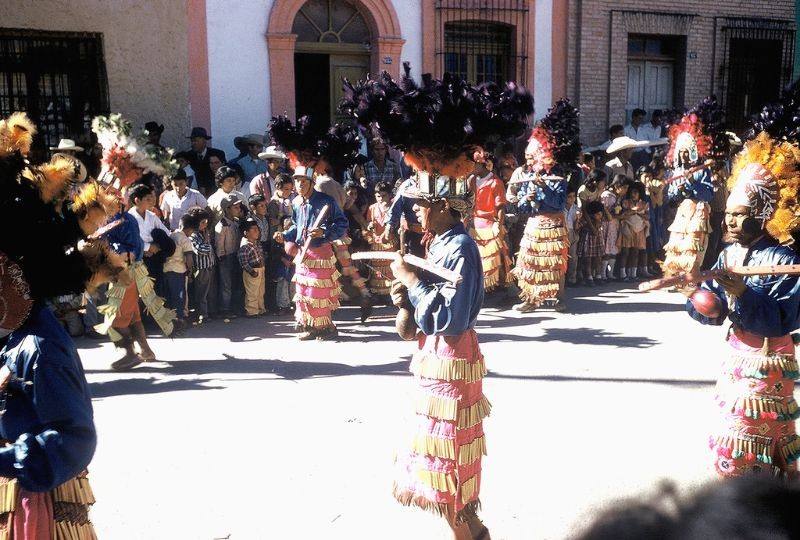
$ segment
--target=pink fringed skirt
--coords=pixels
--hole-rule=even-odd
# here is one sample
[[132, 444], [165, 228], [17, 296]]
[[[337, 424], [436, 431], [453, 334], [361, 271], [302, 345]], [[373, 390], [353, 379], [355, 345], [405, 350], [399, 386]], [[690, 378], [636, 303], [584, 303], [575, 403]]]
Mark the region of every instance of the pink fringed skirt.
[[474, 329], [459, 336], [422, 336], [419, 341], [419, 350], [412, 361], [411, 369], [417, 383], [416, 414], [416, 433], [409, 451], [398, 459], [399, 475], [394, 487], [394, 495], [403, 505], [413, 505], [446, 516], [448, 507], [452, 507], [459, 522], [474, 514], [478, 508], [481, 477], [481, 458], [487, 452], [481, 420], [489, 414], [491, 406], [482, 391], [482, 382], [486, 369]]
[[330, 243], [325, 243], [317, 247], [312, 247], [307, 250], [305, 260], [296, 267], [293, 279], [296, 289], [295, 297], [296, 307], [295, 317], [298, 324], [308, 328], [326, 327], [332, 325], [332, 312], [339, 307], [340, 287], [338, 281], [340, 275], [336, 268], [336, 258]]
[[795, 381], [799, 375], [791, 335], [771, 338], [765, 343], [765, 338], [737, 330], [728, 337], [733, 355], [723, 363], [722, 372], [717, 384], [716, 399], [721, 415], [720, 422], [709, 441], [717, 473], [723, 477], [761, 472], [782, 476], [794, 476], [800, 451], [800, 441], [795, 431], [795, 421], [800, 412], [793, 396]]

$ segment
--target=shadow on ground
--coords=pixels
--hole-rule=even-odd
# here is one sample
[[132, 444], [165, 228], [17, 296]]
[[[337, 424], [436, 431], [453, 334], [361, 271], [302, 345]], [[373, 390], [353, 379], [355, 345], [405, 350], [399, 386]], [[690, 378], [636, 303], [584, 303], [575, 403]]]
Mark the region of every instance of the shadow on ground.
[[[188, 360], [169, 363], [161, 362], [150, 364], [146, 363], [128, 372], [120, 373], [121, 378], [116, 380], [90, 383], [90, 388], [93, 398], [99, 398], [122, 395], [147, 394], [175, 391], [222, 389], [227, 388], [218, 384], [222, 381], [261, 380], [299, 380], [313, 378], [370, 375], [409, 376], [410, 357], [387, 364], [371, 365], [351, 365], [333, 362], [293, 361], [289, 362], [275, 359], [246, 359], [225, 355], [223, 360]], [[157, 374], [163, 377], [128, 378], [127, 375]], [[228, 378], [229, 375], [254, 375], [250, 378]], [[168, 377], [198, 376], [202, 377], [186, 379], [171, 379]], [[86, 370], [87, 373], [110, 373], [105, 370]]]

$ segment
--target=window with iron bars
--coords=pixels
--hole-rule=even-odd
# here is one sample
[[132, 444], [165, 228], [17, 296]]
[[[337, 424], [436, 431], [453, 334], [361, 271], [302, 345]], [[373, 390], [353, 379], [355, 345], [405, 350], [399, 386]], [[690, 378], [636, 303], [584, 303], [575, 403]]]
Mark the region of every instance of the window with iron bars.
[[437, 33], [436, 44], [436, 54], [440, 69], [457, 75], [473, 83], [488, 82], [525, 81], [527, 76], [526, 66], [527, 18], [529, 8], [527, 0], [437, 0], [435, 4]]
[[747, 127], [751, 118], [766, 104], [777, 100], [783, 87], [791, 81], [794, 62], [796, 24], [792, 21], [786, 20], [727, 18], [715, 18], [715, 24], [721, 25], [722, 53], [723, 63], [720, 67], [719, 85], [724, 102], [728, 127], [738, 131]]
[[81, 139], [89, 136], [92, 118], [99, 114], [109, 114], [108, 87], [101, 34], [56, 32], [0, 28], [0, 115], [7, 116], [16, 111], [25, 111], [39, 129], [33, 147], [40, 151], [56, 146], [61, 138]]

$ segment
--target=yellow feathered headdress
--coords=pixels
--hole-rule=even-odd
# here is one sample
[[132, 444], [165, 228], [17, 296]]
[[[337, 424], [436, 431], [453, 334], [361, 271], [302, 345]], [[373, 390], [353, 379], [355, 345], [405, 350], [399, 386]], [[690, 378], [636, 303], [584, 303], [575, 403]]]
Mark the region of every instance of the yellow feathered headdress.
[[800, 228], [800, 200], [798, 200], [798, 188], [800, 188], [800, 148], [795, 144], [786, 140], [779, 141], [772, 138], [765, 132], [761, 132], [757, 137], [746, 143], [741, 152], [736, 157], [728, 183], [732, 198], [751, 208], [751, 216], [759, 220], [766, 231], [780, 242], [785, 242], [791, 239], [791, 234]]

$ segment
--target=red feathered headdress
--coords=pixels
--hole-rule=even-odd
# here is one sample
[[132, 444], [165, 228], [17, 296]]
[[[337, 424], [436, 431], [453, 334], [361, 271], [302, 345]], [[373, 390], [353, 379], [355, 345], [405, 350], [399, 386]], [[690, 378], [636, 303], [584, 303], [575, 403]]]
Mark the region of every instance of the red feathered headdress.
[[704, 127], [698, 116], [694, 112], [683, 116], [678, 124], [673, 124], [669, 129], [668, 136], [670, 140], [670, 146], [668, 154], [674, 167], [679, 166], [679, 152], [684, 149], [689, 150], [689, 157], [691, 162], [695, 162], [706, 156], [712, 147], [712, 140], [710, 136], [705, 133]]

